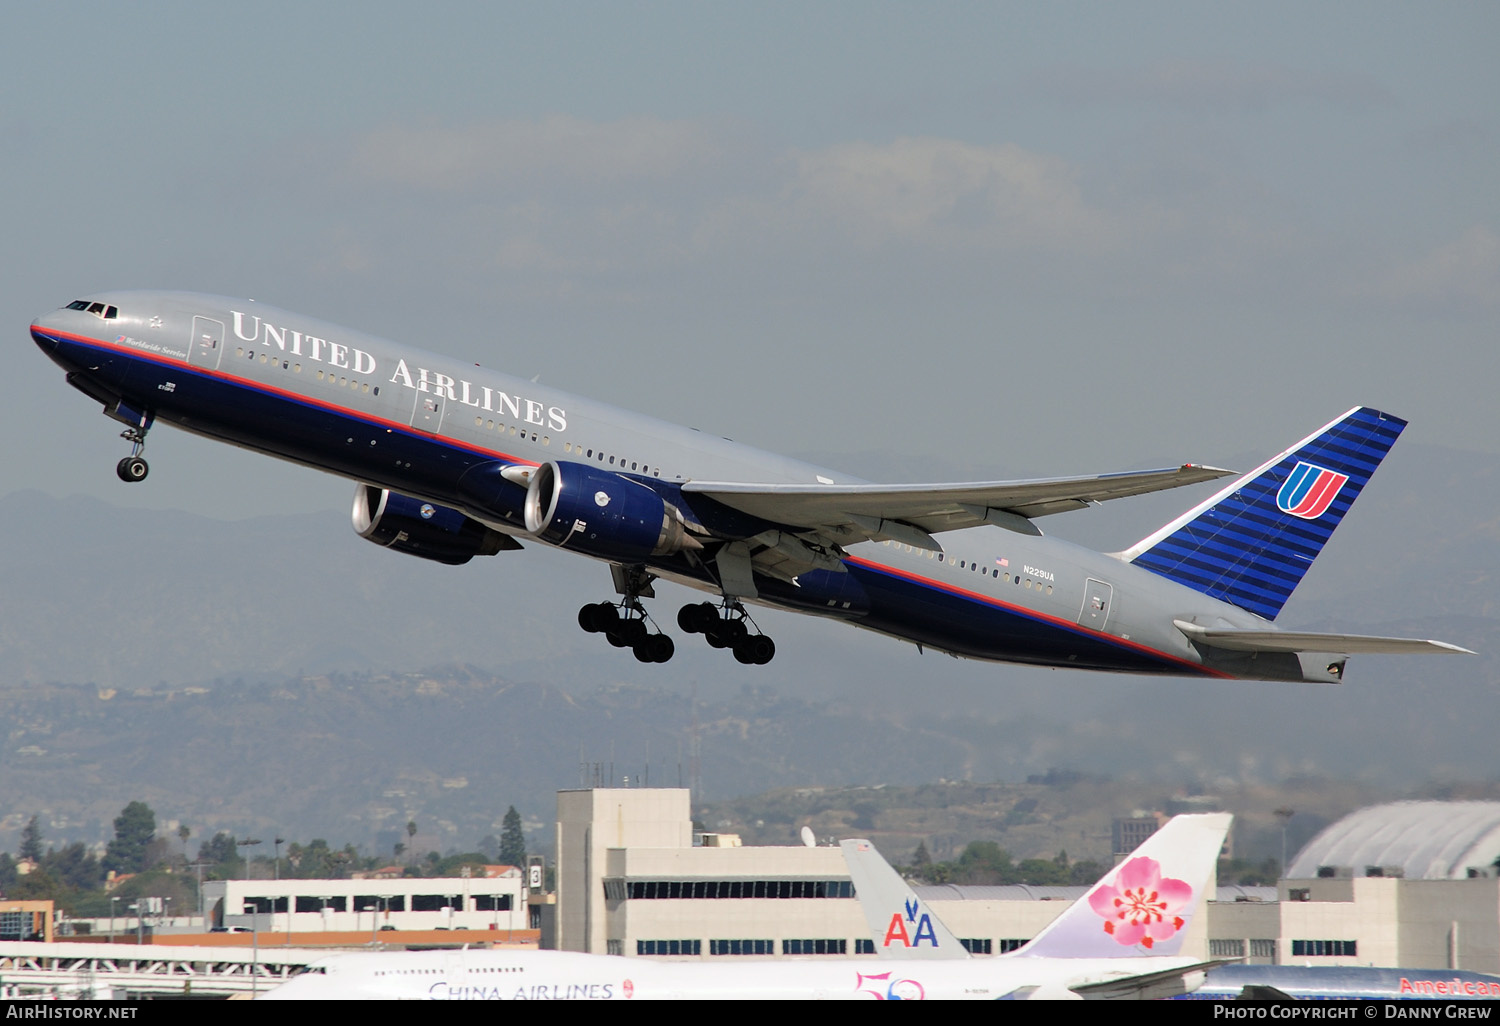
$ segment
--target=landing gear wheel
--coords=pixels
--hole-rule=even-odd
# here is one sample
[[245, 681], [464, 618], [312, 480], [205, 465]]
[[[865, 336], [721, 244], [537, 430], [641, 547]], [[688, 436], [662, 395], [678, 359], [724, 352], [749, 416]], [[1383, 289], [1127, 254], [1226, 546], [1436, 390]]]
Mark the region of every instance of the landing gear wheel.
[[128, 456], [119, 461], [116, 470], [119, 479], [128, 483], [135, 483], [143, 480], [148, 476], [149, 466], [146, 460], [139, 456]]
[[619, 623], [619, 613], [617, 608], [609, 603], [588, 604], [579, 609], [578, 622], [583, 630], [590, 633], [598, 633], [608, 631]]
[[763, 665], [767, 663], [774, 657], [775, 649], [774, 642], [766, 635], [752, 635], [743, 638], [734, 644], [733, 651], [736, 660], [743, 664], [750, 665]]
[[677, 619], [680, 629], [687, 633], [706, 633], [717, 625], [719, 618], [717, 608], [711, 603], [706, 602], [683, 606], [679, 611]]
[[632, 646], [634, 655], [641, 663], [663, 663], [669, 661], [675, 651], [675, 645], [670, 638], [663, 634], [658, 633], [648, 635], [642, 638]]

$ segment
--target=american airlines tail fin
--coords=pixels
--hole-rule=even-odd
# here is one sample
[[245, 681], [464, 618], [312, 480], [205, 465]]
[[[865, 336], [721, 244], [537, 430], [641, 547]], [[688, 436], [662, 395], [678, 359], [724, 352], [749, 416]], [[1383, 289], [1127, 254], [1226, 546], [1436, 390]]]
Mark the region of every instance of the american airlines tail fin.
[[1127, 561], [1273, 621], [1407, 422], [1371, 408], [1353, 409], [1120, 554]]
[[1177, 815], [1148, 839], [1040, 933], [1015, 953], [1016, 957], [1096, 958], [1178, 954], [1193, 915], [1203, 901], [1233, 816], [1227, 813]]
[[884, 957], [935, 959], [968, 958], [969, 953], [936, 916], [922, 904], [912, 889], [884, 859], [867, 839], [842, 840], [841, 846], [854, 888], [869, 925], [877, 955]]

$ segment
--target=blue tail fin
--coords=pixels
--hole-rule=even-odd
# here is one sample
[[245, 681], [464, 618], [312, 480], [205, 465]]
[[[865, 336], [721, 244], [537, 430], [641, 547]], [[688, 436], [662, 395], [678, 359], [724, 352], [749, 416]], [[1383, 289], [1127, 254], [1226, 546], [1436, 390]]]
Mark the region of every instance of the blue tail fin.
[[1352, 410], [1122, 553], [1127, 561], [1273, 621], [1407, 422], [1363, 406]]

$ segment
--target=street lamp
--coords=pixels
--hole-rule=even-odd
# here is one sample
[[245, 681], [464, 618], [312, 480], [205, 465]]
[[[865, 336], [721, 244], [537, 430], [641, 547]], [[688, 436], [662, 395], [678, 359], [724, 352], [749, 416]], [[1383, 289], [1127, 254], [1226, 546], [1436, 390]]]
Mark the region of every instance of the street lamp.
[[[257, 845], [263, 842], [259, 839], [249, 838], [237, 840], [235, 842], [238, 847], [245, 847]], [[250, 863], [248, 857], [246, 859], [246, 880], [250, 880]]]
[[110, 917], [110, 934], [109, 943], [114, 943], [115, 926], [116, 904], [121, 900], [119, 895], [115, 895], [110, 897], [110, 906], [111, 910]]
[[1274, 810], [1274, 814], [1281, 823], [1282, 842], [1280, 876], [1286, 878], [1288, 868], [1286, 864], [1287, 852], [1287, 826], [1290, 819], [1295, 815], [1295, 811], [1289, 807], [1282, 807]]
[[143, 916], [141, 907], [139, 903], [133, 903], [127, 906], [128, 910], [135, 912], [137, 920], [137, 947], [143, 945]]
[[284, 843], [285, 839], [279, 836], [276, 836], [273, 843], [275, 851], [274, 864], [274, 879], [279, 881], [279, 847], [281, 843]]

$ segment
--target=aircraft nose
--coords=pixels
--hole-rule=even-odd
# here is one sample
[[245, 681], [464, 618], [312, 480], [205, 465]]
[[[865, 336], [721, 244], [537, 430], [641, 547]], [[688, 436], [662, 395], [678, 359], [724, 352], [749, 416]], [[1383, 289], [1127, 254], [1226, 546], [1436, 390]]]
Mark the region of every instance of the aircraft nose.
[[35, 343], [45, 351], [51, 351], [56, 349], [58, 342], [53, 333], [55, 319], [55, 313], [36, 318], [31, 324], [31, 335]]

